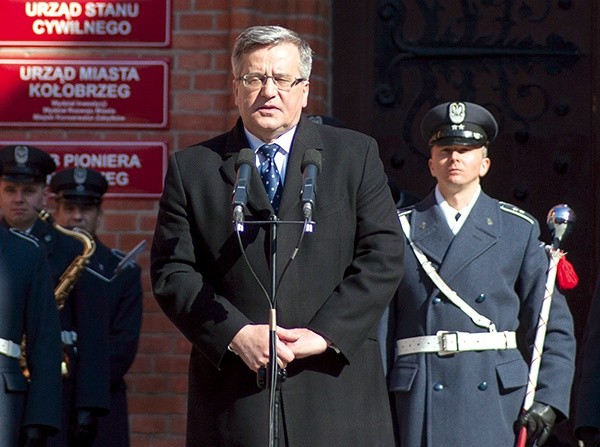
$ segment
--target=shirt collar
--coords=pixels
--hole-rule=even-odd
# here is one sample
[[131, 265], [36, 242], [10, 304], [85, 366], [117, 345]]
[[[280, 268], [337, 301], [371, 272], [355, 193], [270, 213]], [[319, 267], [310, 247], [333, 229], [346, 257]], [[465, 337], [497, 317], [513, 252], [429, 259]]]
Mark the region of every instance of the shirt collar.
[[[278, 144], [281, 148], [281, 153], [286, 156], [289, 154], [296, 129], [297, 126], [294, 126], [283, 134], [270, 143], [274, 143]], [[256, 152], [260, 146], [266, 143], [251, 133], [244, 127], [244, 131], [249, 143], [251, 149]]]
[[[437, 185], [435, 186], [435, 192], [436, 201], [440, 207], [452, 232], [456, 234], [462, 227], [466, 219], [470, 213], [481, 192], [481, 186], [479, 185], [475, 193], [467, 205], [461, 209], [457, 210], [449, 205], [442, 195]], [[457, 213], [460, 213], [460, 218], [456, 218]]]

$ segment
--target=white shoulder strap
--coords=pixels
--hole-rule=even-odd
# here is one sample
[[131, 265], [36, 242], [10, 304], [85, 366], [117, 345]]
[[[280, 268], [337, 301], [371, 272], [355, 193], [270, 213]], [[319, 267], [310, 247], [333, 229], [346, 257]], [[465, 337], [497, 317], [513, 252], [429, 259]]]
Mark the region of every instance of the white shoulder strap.
[[406, 214], [400, 214], [399, 219], [404, 233], [412, 249], [424, 270], [432, 281], [445, 296], [474, 322], [476, 325], [487, 329], [491, 332], [496, 332], [495, 324], [490, 320], [476, 311], [468, 304], [453, 290], [445, 283], [426, 256], [412, 241], [410, 235], [410, 224]]

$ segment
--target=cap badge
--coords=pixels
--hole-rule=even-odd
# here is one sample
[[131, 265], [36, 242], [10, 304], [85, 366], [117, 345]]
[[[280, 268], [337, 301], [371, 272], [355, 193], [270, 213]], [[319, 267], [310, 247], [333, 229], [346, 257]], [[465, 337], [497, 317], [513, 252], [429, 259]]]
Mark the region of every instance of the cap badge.
[[29, 158], [29, 147], [20, 145], [15, 147], [14, 154], [15, 162], [19, 165], [23, 165], [27, 163]]
[[449, 105], [449, 111], [448, 109], [449, 118], [452, 123], [458, 124], [462, 123], [465, 119], [466, 115], [466, 105], [461, 102], [454, 102]]
[[87, 168], [77, 167], [73, 169], [73, 177], [75, 182], [79, 185], [81, 185], [85, 183], [87, 179]]

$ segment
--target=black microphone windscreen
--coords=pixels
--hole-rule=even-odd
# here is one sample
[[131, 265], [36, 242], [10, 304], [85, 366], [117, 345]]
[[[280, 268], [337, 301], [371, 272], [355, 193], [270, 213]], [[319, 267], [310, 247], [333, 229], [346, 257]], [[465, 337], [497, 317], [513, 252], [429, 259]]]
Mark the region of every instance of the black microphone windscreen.
[[303, 172], [307, 165], [312, 164], [316, 166], [318, 172], [320, 172], [322, 163], [322, 157], [321, 152], [315, 149], [308, 149], [305, 153], [303, 159], [301, 168]]
[[241, 149], [236, 160], [235, 166], [236, 170], [243, 164], [247, 164], [253, 166], [255, 165], [255, 152], [248, 148], [243, 148], [245, 149]]

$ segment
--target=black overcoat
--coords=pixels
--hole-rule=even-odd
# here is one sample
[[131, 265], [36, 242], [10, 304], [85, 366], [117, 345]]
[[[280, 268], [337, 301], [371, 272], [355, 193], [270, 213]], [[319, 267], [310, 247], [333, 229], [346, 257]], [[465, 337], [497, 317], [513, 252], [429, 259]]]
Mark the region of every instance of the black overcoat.
[[[297, 129], [288, 161], [279, 218], [288, 221], [301, 221], [302, 159], [309, 147], [322, 152], [322, 168], [318, 178], [314, 232], [304, 236], [296, 257], [290, 261], [301, 234], [302, 225], [280, 225], [277, 240], [277, 324], [285, 328], [307, 327], [331, 340], [341, 353], [329, 349], [321, 355], [295, 361], [287, 367], [288, 376], [282, 385], [282, 444], [292, 447], [369, 446], [393, 446], [391, 422], [375, 325], [392, 297], [402, 273], [403, 241], [375, 140], [357, 132], [315, 124], [302, 117]], [[268, 322], [269, 302], [242, 256], [232, 224], [232, 193], [237, 152], [248, 145], [240, 120], [231, 132], [174, 154], [169, 163], [151, 255], [153, 290], [162, 309], [193, 344], [190, 363], [187, 446], [266, 446], [268, 439], [268, 391], [258, 389], [255, 374], [226, 347], [243, 325]], [[249, 224], [252, 219], [266, 220], [273, 212], [257, 171], [253, 169], [244, 231], [240, 236], [251, 266], [266, 289], [270, 289], [268, 228]]]

